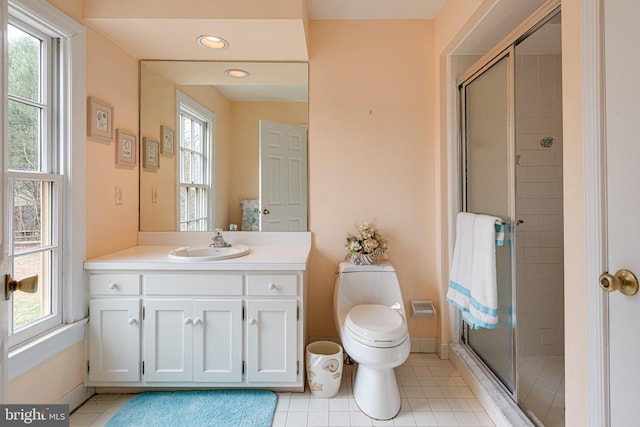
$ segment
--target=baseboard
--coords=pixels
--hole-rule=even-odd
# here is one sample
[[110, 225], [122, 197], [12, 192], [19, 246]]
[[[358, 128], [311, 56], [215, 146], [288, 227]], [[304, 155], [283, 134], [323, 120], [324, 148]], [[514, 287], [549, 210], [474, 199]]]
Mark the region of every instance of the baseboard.
[[436, 346], [436, 352], [440, 358], [440, 359], [444, 360], [448, 360], [449, 358], [449, 343], [442, 343], [438, 338]]
[[436, 338], [411, 338], [411, 353], [436, 353], [437, 346], [437, 342]]
[[89, 398], [95, 394], [95, 387], [87, 387], [83, 384], [81, 384], [68, 393], [61, 399], [56, 403], [63, 404], [69, 404], [69, 411], [71, 412], [76, 409], [89, 399]]

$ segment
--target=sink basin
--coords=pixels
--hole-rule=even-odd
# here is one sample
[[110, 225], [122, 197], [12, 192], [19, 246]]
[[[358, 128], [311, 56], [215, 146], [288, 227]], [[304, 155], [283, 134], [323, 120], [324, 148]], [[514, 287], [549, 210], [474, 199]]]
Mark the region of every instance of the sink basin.
[[182, 247], [170, 250], [168, 256], [169, 260], [187, 262], [199, 262], [214, 261], [234, 258], [246, 255], [250, 252], [250, 248], [244, 245], [235, 244], [230, 247]]

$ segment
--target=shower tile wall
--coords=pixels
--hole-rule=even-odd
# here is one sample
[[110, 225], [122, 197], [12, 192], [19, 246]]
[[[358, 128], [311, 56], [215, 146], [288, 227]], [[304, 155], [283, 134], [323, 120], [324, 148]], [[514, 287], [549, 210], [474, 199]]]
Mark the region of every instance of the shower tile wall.
[[[564, 352], [563, 270], [562, 153], [561, 56], [552, 54], [523, 54], [516, 57], [516, 218], [525, 222], [518, 227], [517, 242], [517, 302], [518, 346], [520, 356], [562, 356]], [[553, 144], [549, 147], [542, 146], [540, 141], [549, 137], [553, 138]]]

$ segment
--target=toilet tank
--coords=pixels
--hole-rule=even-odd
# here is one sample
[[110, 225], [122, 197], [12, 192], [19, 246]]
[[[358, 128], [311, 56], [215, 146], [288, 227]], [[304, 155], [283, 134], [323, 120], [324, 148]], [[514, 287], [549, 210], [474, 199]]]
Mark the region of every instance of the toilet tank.
[[374, 264], [368, 265], [357, 265], [347, 262], [340, 263], [334, 293], [334, 303], [340, 304], [339, 311], [348, 311], [352, 306], [363, 304], [382, 304], [395, 309], [404, 314], [404, 304], [399, 282], [395, 269], [388, 260]]

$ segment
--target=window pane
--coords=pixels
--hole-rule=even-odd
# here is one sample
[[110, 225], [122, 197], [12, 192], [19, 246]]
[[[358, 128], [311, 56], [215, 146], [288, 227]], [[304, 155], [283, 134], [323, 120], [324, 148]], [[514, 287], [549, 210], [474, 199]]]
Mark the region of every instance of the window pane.
[[192, 173], [192, 182], [198, 184], [204, 184], [203, 177], [203, 173], [202, 156], [200, 155], [194, 154], [192, 160], [192, 164], [193, 168]]
[[191, 219], [195, 218], [196, 214], [196, 201], [197, 203], [196, 194], [196, 189], [194, 188], [189, 188], [188, 191], [188, 206], [187, 219]]
[[9, 147], [8, 151], [9, 169], [13, 170], [30, 171], [40, 171], [40, 108], [32, 106], [19, 102], [9, 100], [8, 105], [8, 135]]
[[186, 219], [187, 209], [187, 189], [183, 187], [180, 187], [180, 220], [183, 221]]
[[182, 151], [182, 182], [187, 183], [191, 183], [193, 182], [191, 166], [191, 152], [187, 151]]
[[8, 90], [10, 95], [18, 96], [33, 101], [40, 101], [40, 78], [41, 74], [40, 63], [41, 54], [40, 51], [41, 41], [34, 37], [11, 25], [8, 25]]
[[193, 150], [197, 152], [202, 152], [202, 126], [201, 124], [197, 122], [193, 122], [193, 133], [192, 137], [193, 141]]
[[51, 245], [50, 222], [52, 205], [51, 201], [52, 187], [52, 183], [33, 180], [15, 180], [13, 195], [14, 199], [13, 214], [13, 225], [14, 251], [17, 252], [34, 247], [39, 247]]
[[184, 134], [181, 142], [181, 146], [185, 148], [191, 148], [191, 119], [183, 115], [182, 118], [183, 126], [182, 126]]
[[13, 277], [19, 279], [32, 275], [38, 275], [38, 290], [34, 293], [26, 293], [21, 291], [17, 291], [12, 294], [13, 302], [13, 331], [35, 321], [52, 313], [51, 269], [52, 261], [52, 251], [32, 253], [14, 257], [13, 262]]

